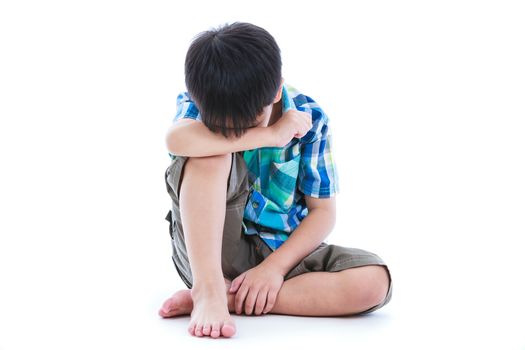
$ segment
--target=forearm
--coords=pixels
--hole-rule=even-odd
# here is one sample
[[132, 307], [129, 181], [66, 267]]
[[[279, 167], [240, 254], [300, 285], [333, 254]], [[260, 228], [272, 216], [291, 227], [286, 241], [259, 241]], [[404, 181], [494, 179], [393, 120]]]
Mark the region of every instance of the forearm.
[[316, 249], [330, 233], [335, 225], [335, 215], [331, 211], [319, 208], [316, 208], [311, 210], [289, 237], [282, 245], [265, 259], [260, 265], [269, 266], [280, 271], [284, 276], [293, 268], [305, 257]]
[[166, 145], [171, 154], [192, 157], [201, 157], [217, 155], [242, 151], [271, 146], [271, 133], [269, 127], [261, 127], [249, 128], [242, 136], [226, 138], [221, 134], [217, 134], [210, 131], [202, 122], [188, 120], [179, 122], [170, 127], [166, 136]]

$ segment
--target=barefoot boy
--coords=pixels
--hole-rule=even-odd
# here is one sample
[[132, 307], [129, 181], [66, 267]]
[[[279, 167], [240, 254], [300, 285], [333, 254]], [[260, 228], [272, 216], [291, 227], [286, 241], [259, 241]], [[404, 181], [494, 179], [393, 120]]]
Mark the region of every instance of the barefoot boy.
[[359, 249], [323, 243], [335, 224], [335, 194], [339, 192], [337, 172], [331, 153], [331, 136], [328, 117], [313, 99], [300, 93], [282, 80], [280, 51], [274, 39], [266, 30], [248, 23], [236, 23], [201, 33], [192, 43], [187, 53], [185, 65], [185, 80], [188, 91], [177, 96], [178, 111], [165, 137], [172, 162], [165, 172], [167, 190], [172, 200], [172, 208], [166, 217], [170, 224], [173, 253], [172, 258], [179, 275], [190, 290], [181, 290], [166, 300], [158, 313], [163, 317], [192, 314], [188, 331], [194, 336], [231, 337], [237, 332], [230, 312], [259, 315], [268, 313], [311, 316], [333, 316], [365, 313], [377, 310], [390, 301], [392, 290], [391, 277], [387, 266], [377, 255]]

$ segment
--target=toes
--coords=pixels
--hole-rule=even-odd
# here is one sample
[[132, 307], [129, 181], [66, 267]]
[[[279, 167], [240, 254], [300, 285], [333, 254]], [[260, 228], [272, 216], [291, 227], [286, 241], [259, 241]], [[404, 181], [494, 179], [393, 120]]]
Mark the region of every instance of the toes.
[[172, 309], [173, 300], [172, 298], [168, 298], [163, 304], [161, 308], [163, 310], [167, 313]]
[[171, 317], [176, 315], [176, 310], [173, 310], [162, 308], [158, 311], [158, 314], [162, 317], [166, 318]]
[[160, 310], [159, 308], [158, 315], [164, 318], [166, 318], [170, 316], [169, 312], [162, 308]]
[[225, 323], [222, 327], [221, 332], [224, 337], [232, 337], [235, 333], [236, 330], [234, 325], [231, 323]]
[[159, 310], [158, 314], [163, 317], [170, 317], [176, 315], [177, 310], [176, 305], [176, 301], [175, 301], [173, 296], [172, 296], [164, 302], [162, 306]]
[[196, 324], [194, 323], [190, 323], [190, 325], [188, 329], [188, 331], [193, 337], [195, 334], [195, 330]]
[[212, 329], [210, 335], [212, 338], [216, 338], [220, 337], [221, 331], [221, 327], [220, 323], [215, 323], [212, 325]]
[[159, 308], [158, 314], [163, 317], [167, 317], [169, 314], [171, 310], [163, 307], [160, 310]]
[[209, 336], [211, 332], [211, 326], [210, 324], [206, 324], [203, 328], [203, 335]]
[[195, 335], [199, 337], [202, 337], [203, 336], [203, 332], [202, 331], [203, 325], [201, 324], [197, 324], [197, 326], [195, 328]]

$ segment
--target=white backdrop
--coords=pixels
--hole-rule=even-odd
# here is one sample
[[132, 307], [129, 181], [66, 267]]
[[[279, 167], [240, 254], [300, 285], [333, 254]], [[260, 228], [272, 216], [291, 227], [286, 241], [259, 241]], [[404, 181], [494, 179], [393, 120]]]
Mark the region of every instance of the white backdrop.
[[[525, 339], [520, 336], [524, 323], [523, 235], [525, 231], [525, 98], [525, 10], [520, 1], [379, 1], [357, 2], [266, 1], [253, 4], [247, 1], [107, 1], [5, 1], [0, 4], [0, 349], [138, 348], [167, 349], [191, 346], [268, 348], [277, 344], [371, 348], [525, 348]], [[189, 317], [163, 320], [156, 313], [165, 298], [184, 286], [172, 263], [166, 215], [171, 203], [164, 184], [164, 171], [170, 163], [163, 137], [175, 113], [176, 95], [184, 89], [183, 65], [187, 46], [198, 32], [232, 21], [248, 21], [263, 27], [273, 34], [282, 50], [284, 80], [316, 99], [330, 116], [334, 140], [334, 155], [340, 178], [337, 226], [326, 242], [368, 249], [380, 255], [391, 267], [395, 285], [392, 302], [372, 315], [358, 318], [306, 318], [269, 315], [262, 317], [235, 316], [237, 336], [229, 340], [196, 339], [186, 332]]]

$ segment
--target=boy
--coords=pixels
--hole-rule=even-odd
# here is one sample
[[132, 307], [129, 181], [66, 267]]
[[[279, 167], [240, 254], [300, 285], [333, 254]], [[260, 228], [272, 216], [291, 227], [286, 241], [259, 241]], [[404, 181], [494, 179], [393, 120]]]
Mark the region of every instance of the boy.
[[172, 200], [172, 208], [166, 218], [170, 223], [173, 253], [172, 258], [179, 275], [190, 290], [181, 290], [166, 300], [158, 312], [163, 318], [192, 313], [188, 331], [194, 336], [231, 337], [237, 331], [230, 312], [260, 315], [268, 313], [311, 316], [332, 316], [364, 313], [376, 310], [390, 301], [392, 287], [390, 273], [387, 266], [377, 255], [363, 250], [323, 243], [335, 224], [335, 194], [339, 192], [337, 172], [330, 152], [331, 136], [327, 117], [314, 100], [284, 83], [281, 74], [280, 50], [274, 39], [266, 30], [251, 24], [238, 22], [205, 32], [196, 37], [188, 50], [185, 63], [185, 79], [188, 92], [180, 94], [177, 99], [178, 111], [165, 139], [172, 162], [165, 172], [166, 187]]

